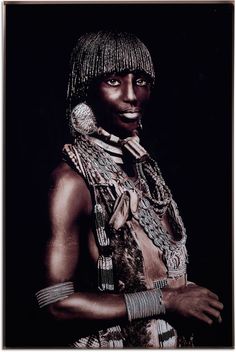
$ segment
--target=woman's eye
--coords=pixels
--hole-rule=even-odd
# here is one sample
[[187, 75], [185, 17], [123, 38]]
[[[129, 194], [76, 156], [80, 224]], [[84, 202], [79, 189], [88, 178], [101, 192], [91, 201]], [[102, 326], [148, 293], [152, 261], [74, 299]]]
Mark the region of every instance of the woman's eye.
[[105, 81], [107, 82], [106, 83], [111, 86], [117, 86], [121, 83], [116, 79], [109, 79]]
[[137, 80], [136, 78], [136, 84], [139, 86], [146, 86], [147, 85], [147, 81], [146, 80], [142, 78], [138, 78]]

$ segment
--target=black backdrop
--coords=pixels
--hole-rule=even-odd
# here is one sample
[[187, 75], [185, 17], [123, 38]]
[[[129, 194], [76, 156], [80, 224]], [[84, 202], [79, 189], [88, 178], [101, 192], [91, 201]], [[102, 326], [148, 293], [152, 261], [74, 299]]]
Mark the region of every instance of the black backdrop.
[[[5, 224], [4, 257], [5, 268], [4, 297], [4, 345], [8, 347], [39, 347], [56, 346], [48, 337], [53, 333], [51, 325], [38, 314], [33, 295], [40, 282], [40, 255], [47, 233], [46, 211], [48, 179], [50, 173], [60, 159], [62, 146], [69, 138], [65, 122], [65, 103], [68, 63], [71, 50], [78, 36], [85, 32], [101, 29], [119, 29], [133, 32], [145, 42], [152, 54], [157, 74], [157, 84], [153, 92], [153, 98], [149, 113], [144, 122], [144, 142], [154, 154], [178, 204], [188, 232], [189, 270], [189, 279], [213, 290], [219, 295], [225, 306], [223, 317], [224, 321], [220, 326], [200, 328], [196, 335], [196, 343], [200, 346], [232, 346], [232, 225], [231, 198], [232, 114], [232, 48], [233, 6], [228, 4], [139, 4], [15, 5], [6, 6], [5, 115]], [[58, 332], [54, 332], [60, 342]]]

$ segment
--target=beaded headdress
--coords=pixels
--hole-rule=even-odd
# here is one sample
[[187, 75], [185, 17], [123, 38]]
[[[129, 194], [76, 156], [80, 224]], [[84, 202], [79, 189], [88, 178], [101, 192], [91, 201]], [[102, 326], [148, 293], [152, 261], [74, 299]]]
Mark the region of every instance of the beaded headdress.
[[151, 83], [154, 83], [155, 75], [151, 56], [146, 46], [141, 41], [141, 40], [132, 34], [124, 32], [118, 32], [100, 31], [96, 33], [89, 33], [80, 37], [72, 53], [70, 62], [71, 68], [68, 87], [67, 96], [69, 104], [72, 108], [78, 103], [86, 101], [88, 89], [93, 80], [101, 76], [115, 72], [120, 73], [126, 71], [140, 71], [145, 73], [150, 79]]

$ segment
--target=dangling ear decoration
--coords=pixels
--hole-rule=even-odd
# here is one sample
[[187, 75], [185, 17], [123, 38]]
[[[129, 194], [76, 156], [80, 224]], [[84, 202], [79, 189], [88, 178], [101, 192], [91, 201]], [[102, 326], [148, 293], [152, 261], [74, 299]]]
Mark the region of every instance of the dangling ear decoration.
[[76, 105], [72, 111], [71, 114], [71, 124], [75, 131], [79, 132], [81, 134], [86, 135], [94, 133], [97, 130], [96, 121], [95, 117], [91, 108], [85, 103], [81, 103], [77, 105]]

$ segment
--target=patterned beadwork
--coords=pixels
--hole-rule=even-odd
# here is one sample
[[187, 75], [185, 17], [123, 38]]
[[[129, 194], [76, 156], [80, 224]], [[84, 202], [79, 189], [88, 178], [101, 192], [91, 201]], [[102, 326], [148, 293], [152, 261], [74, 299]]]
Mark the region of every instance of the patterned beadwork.
[[[76, 144], [79, 154], [83, 159], [94, 178], [99, 174], [108, 185], [113, 185], [116, 187], [116, 191], [120, 194], [124, 193], [127, 190], [135, 190], [139, 197], [138, 212], [133, 216], [137, 219], [147, 235], [152, 241], [163, 253], [163, 259], [167, 268], [167, 273], [169, 277], [176, 277], [184, 275], [186, 271], [187, 255], [185, 244], [186, 240], [186, 231], [178, 211], [176, 204], [172, 198], [170, 193], [168, 193], [169, 198], [165, 207], [166, 208], [180, 240], [175, 241], [164, 228], [161, 223], [161, 217], [158, 209], [152, 198], [138, 190], [133, 181], [129, 179], [122, 169], [112, 159], [109, 154], [97, 145], [93, 144], [86, 136], [80, 136], [77, 140]], [[156, 177], [157, 183], [156, 189], [161, 188], [168, 190], [160, 173], [158, 174], [159, 167], [155, 164], [154, 166], [158, 176]], [[148, 164], [147, 168], [151, 169]]]

